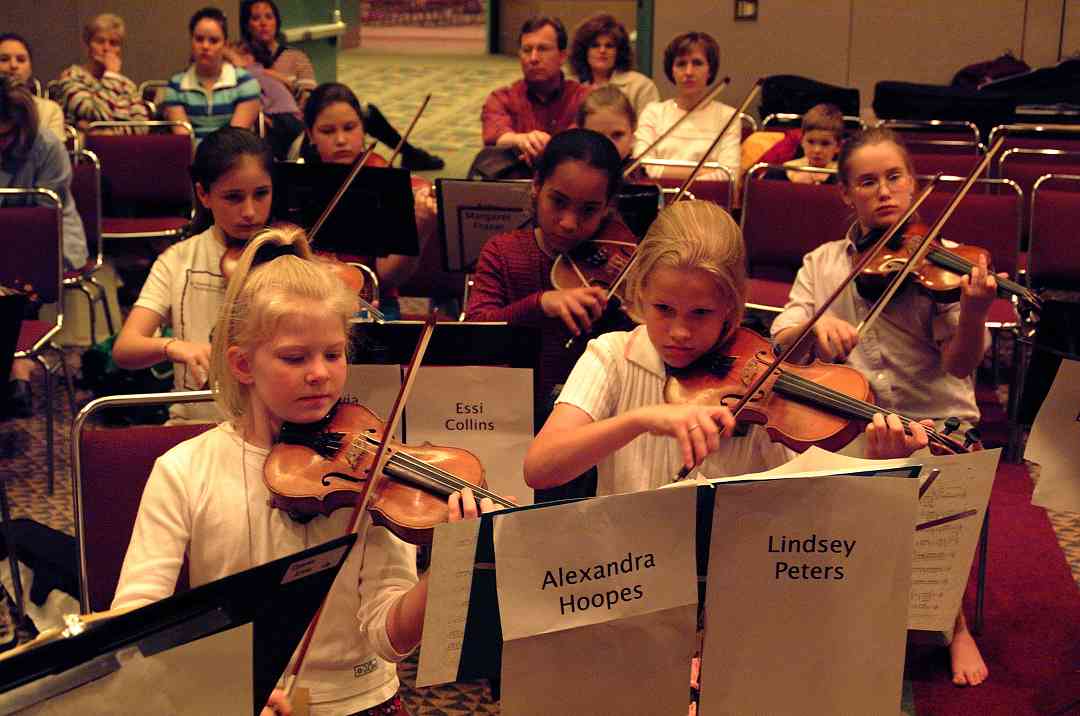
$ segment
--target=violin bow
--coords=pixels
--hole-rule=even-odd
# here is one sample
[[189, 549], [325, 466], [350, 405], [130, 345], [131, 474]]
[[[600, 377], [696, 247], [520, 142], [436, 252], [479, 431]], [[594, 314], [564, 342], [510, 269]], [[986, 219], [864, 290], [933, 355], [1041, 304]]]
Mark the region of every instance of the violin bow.
[[623, 172], [623, 179], [629, 176], [638, 168], [648, 155], [694, 112], [700, 107], [704, 106], [722, 92], [731, 82], [731, 77], [724, 77], [719, 84], [693, 104], [686, 114], [679, 118], [645, 149]]
[[[433, 311], [425, 322], [419, 339], [407, 368], [405, 379], [394, 403], [370, 469], [366, 489], [361, 500], [355, 506], [348, 524], [347, 533], [357, 533], [361, 515], [365, 513], [368, 504], [378, 485], [387, 462], [391, 456], [389, 445], [396, 430], [415, 381], [419, 368], [427, 349], [437, 321], [437, 312]], [[287, 672], [290, 680], [285, 691], [290, 700], [294, 690], [302, 675], [306, 656], [318, 626], [323, 609], [329, 596], [329, 592], [309, 625], [294, 660]]]
[[[731, 409], [732, 416], [737, 416], [770, 377], [798, 348], [801, 343], [810, 333], [815, 325], [846, 288], [867, 266], [881, 247], [893, 238], [926, 200], [941, 177], [940, 173], [933, 177], [907, 210], [874, 245], [870, 250], [865, 252], [849, 274], [815, 312], [811, 319], [804, 325], [792, 343], [777, 356], [758, 376]], [[963, 450], [962, 444], [931, 429], [927, 433], [932, 433], [934, 438], [950, 449]], [[682, 467], [677, 475], [676, 481], [686, 478], [693, 469]]]
[[932, 248], [932, 243], [940, 234], [944, 225], [952, 215], [961, 201], [974, 185], [978, 178], [988, 167], [993, 158], [1004, 144], [1006, 136], [1002, 135], [994, 143], [980, 161], [973, 169], [922, 239], [918, 248], [907, 261], [904, 267], [895, 275], [879, 298], [875, 302], [869, 311], [856, 328], [859, 338], [877, 320], [890, 300], [900, 288], [904, 281], [925, 258]]
[[408, 127], [398, 143], [388, 161], [388, 165], [392, 166], [394, 161], [398, 156], [407, 142], [410, 135], [431, 99], [432, 94], [428, 93], [425, 97], [420, 106], [414, 115]]
[[739, 121], [740, 117], [748, 108], [750, 104], [761, 90], [764, 79], [758, 78], [740, 105], [725, 124], [704, 153], [680, 188], [671, 203], [679, 201], [687, 191], [689, 187], [698, 175], [708, 158], [716, 148], [733, 123]]

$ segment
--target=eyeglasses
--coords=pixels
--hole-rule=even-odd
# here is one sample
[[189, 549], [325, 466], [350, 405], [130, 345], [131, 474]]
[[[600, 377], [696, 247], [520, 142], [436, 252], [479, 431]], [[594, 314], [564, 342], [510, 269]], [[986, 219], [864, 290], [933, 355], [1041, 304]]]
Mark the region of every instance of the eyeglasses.
[[853, 189], [862, 194], [873, 194], [879, 191], [883, 180], [889, 191], [895, 191], [905, 187], [906, 184], [911, 181], [911, 175], [905, 171], [899, 170], [889, 172], [883, 176], [874, 176], [868, 175], [857, 178], [853, 184]]

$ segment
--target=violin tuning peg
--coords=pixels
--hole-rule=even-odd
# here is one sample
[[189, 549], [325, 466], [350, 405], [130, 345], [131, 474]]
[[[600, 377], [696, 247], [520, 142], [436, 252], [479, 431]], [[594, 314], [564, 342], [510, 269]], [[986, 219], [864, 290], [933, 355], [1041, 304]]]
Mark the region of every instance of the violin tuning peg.
[[958, 430], [961, 424], [960, 419], [954, 416], [945, 419], [943, 434], [948, 435]]
[[980, 442], [981, 438], [979, 431], [975, 428], [971, 428], [965, 432], [964, 443], [964, 448], [970, 448], [974, 445]]

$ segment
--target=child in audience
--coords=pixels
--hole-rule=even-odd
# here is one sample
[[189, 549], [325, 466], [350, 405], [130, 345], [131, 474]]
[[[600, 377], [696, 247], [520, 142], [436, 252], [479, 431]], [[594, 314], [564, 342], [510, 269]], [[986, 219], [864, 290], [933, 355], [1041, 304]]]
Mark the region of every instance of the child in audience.
[[[888, 410], [929, 417], [939, 422], [953, 416], [972, 426], [979, 421], [972, 376], [990, 343], [985, 321], [996, 292], [996, 281], [982, 259], [964, 279], [959, 303], [939, 304], [908, 282], [892, 299], [875, 324], [860, 337], [855, 328], [866, 315], [873, 302], [862, 298], [852, 284], [817, 324], [801, 351], [826, 361], [845, 362], [863, 373], [871, 384], [878, 404]], [[770, 328], [781, 347], [790, 344], [808, 319], [849, 273], [861, 250], [865, 250], [881, 232], [889, 228], [910, 206], [916, 189], [915, 172], [908, 152], [896, 135], [886, 129], [871, 129], [846, 142], [837, 162], [840, 187], [845, 203], [855, 211], [856, 219], [843, 239], [825, 244], [806, 255], [791, 291], [789, 302]], [[951, 644], [953, 679], [957, 685], [978, 685], [988, 676], [986, 666], [960, 612]]]
[[[154, 263], [151, 272], [114, 345], [113, 356], [119, 366], [131, 369], [147, 367], [167, 359], [174, 364], [174, 390], [196, 390], [205, 387], [210, 365], [210, 333], [226, 290], [226, 279], [220, 266], [228, 244], [246, 242], [267, 223], [272, 201], [272, 155], [266, 143], [248, 130], [228, 126], [209, 135], [198, 147], [191, 170], [196, 194], [206, 229], [168, 248]], [[212, 403], [171, 405], [171, 421], [220, 421], [220, 414]], [[159, 329], [166, 325], [172, 326], [172, 336], [159, 336]]]
[[809, 166], [814, 168], [836, 170], [836, 156], [840, 149], [844, 128], [844, 122], [841, 110], [833, 104], [823, 103], [810, 108], [802, 117], [799, 144], [801, 154], [783, 164], [791, 169], [770, 171], [766, 177], [770, 179], [781, 179], [799, 183], [836, 184], [836, 174], [800, 171], [795, 168]]
[[615, 146], [625, 164], [629, 159], [634, 145], [634, 135], [637, 125], [637, 116], [633, 106], [625, 95], [616, 86], [606, 85], [593, 91], [586, 96], [578, 110], [576, 126], [598, 132], [609, 138]]
[[[771, 442], [763, 429], [751, 425], [745, 437], [731, 437], [735, 422], [726, 406], [665, 404], [663, 391], [669, 368], [685, 368], [735, 335], [742, 319], [747, 283], [745, 256], [740, 230], [728, 214], [710, 201], [681, 201], [663, 210], [638, 248], [640, 256], [627, 279], [627, 304], [634, 318], [644, 324], [632, 331], [607, 333], [592, 341], [572, 371], [552, 413], [526, 454], [524, 469], [527, 483], [535, 489], [560, 485], [591, 466], [598, 465], [598, 495], [654, 489], [672, 481], [681, 468], [695, 469], [704, 477], [721, 477], [765, 470], [786, 462], [792, 453], [781, 444]], [[900, 457], [927, 443], [926, 433], [919, 426], [906, 436], [898, 418], [878, 414], [867, 428], [869, 458]]]
[[[309, 424], [323, 419], [341, 398], [347, 371], [348, 325], [355, 299], [340, 280], [315, 261], [300, 229], [267, 229], [249, 243], [231, 280], [214, 333], [210, 372], [216, 400], [227, 421], [174, 448], [157, 460], [145, 489], [112, 607], [116, 609], [138, 607], [172, 595], [181, 565], [187, 560], [192, 586], [198, 586], [345, 535], [352, 511], [344, 508], [301, 524], [270, 505], [270, 494], [263, 480], [263, 466], [284, 422]], [[403, 542], [362, 515], [358, 540], [332, 587], [299, 686], [310, 690], [312, 716], [348, 714], [404, 714], [394, 662], [404, 659], [420, 641], [427, 596], [427, 578], [416, 579], [414, 547]], [[449, 497], [450, 520], [475, 517], [478, 510], [470, 489]], [[289, 712], [279, 691], [270, 699], [275, 712]]]
[[[676, 85], [677, 94], [674, 99], [649, 104], [640, 114], [635, 139], [634, 156], [639, 156], [708, 92], [717, 78], [719, 66], [719, 47], [714, 37], [702, 32], [690, 32], [675, 37], [664, 51], [664, 71], [669, 80]], [[649, 154], [648, 159], [699, 160], [736, 110], [715, 100], [699, 108]], [[740, 167], [741, 125], [738, 119], [732, 122], [707, 161], [717, 162], [727, 168], [736, 179], [739, 175]], [[652, 176], [687, 177], [691, 169], [687, 167], [651, 167], [646, 170]], [[700, 179], [726, 179], [718, 172], [703, 171]]]
[[[366, 137], [362, 109], [359, 101], [351, 89], [341, 83], [326, 83], [317, 87], [308, 100], [304, 110], [304, 121], [309, 145], [304, 153], [305, 161], [351, 165], [364, 151]], [[396, 318], [398, 314], [396, 289], [411, 277], [418, 263], [418, 256], [392, 255], [374, 258], [374, 267], [379, 279], [381, 303], [380, 308], [388, 318]], [[437, 209], [431, 184], [416, 177], [413, 182], [415, 218], [421, 251], [437, 229]], [[368, 161], [368, 166], [377, 167], [386, 165], [385, 160], [377, 156]]]

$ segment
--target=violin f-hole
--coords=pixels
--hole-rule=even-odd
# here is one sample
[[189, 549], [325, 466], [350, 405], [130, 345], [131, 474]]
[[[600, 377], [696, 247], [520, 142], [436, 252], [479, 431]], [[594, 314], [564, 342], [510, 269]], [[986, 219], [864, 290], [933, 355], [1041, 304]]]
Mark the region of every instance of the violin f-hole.
[[345, 473], [336, 472], [332, 472], [324, 475], [321, 480], [322, 486], [330, 486], [330, 478], [336, 478], [354, 483], [359, 483], [364, 481], [364, 480]]

